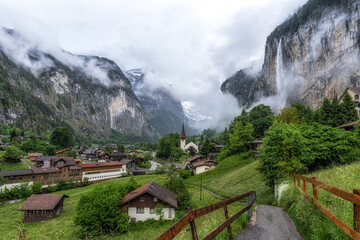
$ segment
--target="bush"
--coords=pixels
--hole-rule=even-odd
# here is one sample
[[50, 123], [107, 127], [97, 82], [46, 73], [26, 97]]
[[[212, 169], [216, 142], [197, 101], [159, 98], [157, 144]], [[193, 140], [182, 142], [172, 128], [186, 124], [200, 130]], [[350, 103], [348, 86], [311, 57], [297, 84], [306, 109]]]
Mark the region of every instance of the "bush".
[[85, 177], [82, 182], [82, 186], [88, 186], [89, 184], [89, 178]]
[[179, 174], [180, 172], [180, 177], [184, 179], [186, 179], [190, 177], [191, 175], [191, 174], [190, 170], [187, 170], [183, 169], [185, 170], [180, 170]]
[[60, 181], [56, 183], [56, 187], [57, 191], [60, 191], [69, 189], [68, 183], [64, 181]]
[[151, 168], [151, 163], [140, 163], [139, 166], [141, 168]]
[[173, 192], [176, 194], [178, 203], [178, 209], [181, 210], [187, 210], [190, 206], [190, 195], [186, 188], [182, 178], [181, 177], [177, 177], [173, 174], [171, 174], [166, 182], [164, 187]]
[[98, 186], [94, 189], [81, 197], [76, 207], [76, 215], [74, 218], [74, 223], [81, 226], [81, 227], [87, 234], [96, 235], [101, 233], [114, 232], [122, 232], [126, 231], [130, 228], [129, 217], [128, 215], [120, 212], [119, 204], [124, 196], [129, 192], [133, 190], [137, 185], [133, 178], [124, 186], [114, 185], [102, 186]]
[[57, 187], [58, 186], [49, 184], [48, 187], [48, 191], [50, 192], [54, 192], [58, 191], [57, 188]]
[[14, 163], [15, 162], [19, 162], [22, 155], [24, 154], [18, 147], [10, 145], [10, 146], [5, 147], [5, 151], [2, 155], [2, 157], [5, 161]]
[[32, 191], [30, 187], [28, 182], [24, 182], [26, 183], [21, 183], [20, 186], [17, 186], [11, 189], [6, 188], [2, 191], [0, 191], [0, 202], [3, 201], [16, 199], [20, 199], [28, 197], [32, 194]]
[[41, 194], [42, 192], [42, 183], [40, 182], [34, 182], [31, 187], [32, 193], [35, 194]]

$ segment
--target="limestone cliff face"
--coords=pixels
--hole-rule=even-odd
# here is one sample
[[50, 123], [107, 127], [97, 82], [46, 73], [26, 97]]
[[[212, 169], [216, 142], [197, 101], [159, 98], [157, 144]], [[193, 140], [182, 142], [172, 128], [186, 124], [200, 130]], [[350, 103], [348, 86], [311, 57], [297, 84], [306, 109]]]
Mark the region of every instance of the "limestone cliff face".
[[[249, 95], [244, 99], [243, 94], [241, 97], [237, 96], [240, 105], [244, 105], [249, 99], [253, 102], [263, 99], [268, 96], [283, 95], [282, 99], [277, 97], [277, 101], [282, 101], [283, 106], [296, 101], [300, 101], [314, 108], [318, 108], [325, 97], [330, 98], [337, 96], [339, 97], [347, 87], [360, 85], [360, 57], [359, 53], [360, 39], [360, 3], [356, 2], [345, 8], [337, 9], [333, 9], [327, 13], [324, 11], [322, 17], [314, 20], [310, 20], [300, 26], [296, 32], [282, 34], [282, 37], [269, 39], [265, 48], [265, 55], [262, 70], [252, 84], [247, 84], [247, 88], [241, 90]], [[235, 75], [224, 82], [222, 88], [223, 92], [235, 92], [236, 90], [226, 87], [231, 82], [237, 82], [238, 87], [243, 83], [248, 82], [248, 77], [244, 76], [235, 81], [236, 75]]]
[[[77, 132], [93, 138], [106, 138], [110, 137], [112, 129], [126, 135], [145, 136], [152, 138], [157, 137], [158, 133], [150, 124], [145, 111], [133, 91], [129, 81], [118, 66], [111, 60], [94, 56], [79, 56], [63, 52], [57, 56], [43, 52], [33, 47], [28, 47], [26, 51], [13, 48], [9, 50], [8, 45], [4, 45], [0, 43], [0, 123], [14, 123], [21, 127], [43, 130], [62, 125], [67, 125]], [[13, 33], [8, 31], [8, 40], [15, 41], [20, 41]], [[0, 40], [5, 40], [3, 35]], [[24, 53], [23, 57], [18, 55]]]

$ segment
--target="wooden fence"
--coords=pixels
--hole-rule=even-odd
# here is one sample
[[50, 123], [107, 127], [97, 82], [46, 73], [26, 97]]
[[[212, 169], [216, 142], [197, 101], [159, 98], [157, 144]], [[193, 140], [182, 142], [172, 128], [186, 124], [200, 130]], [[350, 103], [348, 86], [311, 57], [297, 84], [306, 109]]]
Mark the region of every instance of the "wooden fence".
[[[214, 204], [208, 206], [193, 210], [190, 209], [188, 213], [166, 231], [156, 238], [156, 240], [167, 240], [172, 239], [176, 236], [185, 228], [190, 224], [191, 231], [193, 240], [197, 240], [199, 239], [197, 234], [195, 220], [200, 217], [215, 211], [221, 208], [224, 208], [225, 221], [201, 239], [204, 240], [208, 240], [213, 239], [219, 234], [227, 227], [229, 239], [233, 240], [232, 230], [230, 224], [236, 220], [240, 216], [247, 211], [249, 217], [251, 217], [251, 208], [255, 202], [256, 196], [255, 191], [251, 191], [246, 193], [232, 198], [226, 199]], [[235, 214], [229, 218], [227, 206], [245, 198], [247, 198], [247, 206]]]
[[[326, 184], [316, 180], [315, 176], [311, 178], [294, 173], [294, 185], [302, 195], [314, 203], [319, 210], [321, 211], [335, 224], [344, 232], [353, 239], [360, 240], [360, 235], [359, 231], [360, 223], [360, 190], [353, 189], [353, 193], [348, 192], [343, 190]], [[348, 226], [347, 224], [338, 218], [326, 208], [318, 202], [318, 196], [317, 189], [320, 188], [341, 198], [353, 203], [353, 212], [354, 214], [353, 227]], [[313, 196], [306, 193], [306, 183], [308, 182], [312, 184], [312, 188]], [[303, 187], [301, 190], [300, 184], [300, 180], [302, 180]], [[297, 179], [297, 184], [295, 183]]]

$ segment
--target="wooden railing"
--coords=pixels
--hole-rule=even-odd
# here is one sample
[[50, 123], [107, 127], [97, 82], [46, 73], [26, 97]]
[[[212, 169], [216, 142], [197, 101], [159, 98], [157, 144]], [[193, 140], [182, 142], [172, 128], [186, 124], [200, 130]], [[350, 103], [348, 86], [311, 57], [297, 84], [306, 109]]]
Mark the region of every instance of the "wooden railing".
[[[204, 240], [208, 240], [213, 239], [219, 234], [227, 227], [229, 239], [233, 239], [231, 226], [230, 224], [236, 220], [240, 216], [247, 211], [249, 217], [251, 217], [251, 208], [255, 202], [256, 196], [255, 191], [251, 191], [246, 193], [232, 198], [226, 199], [214, 204], [208, 206], [193, 210], [190, 209], [187, 214], [166, 231], [156, 238], [156, 240], [167, 240], [172, 239], [176, 236], [185, 228], [190, 224], [191, 231], [193, 240], [198, 240], [198, 237], [195, 223], [195, 219], [215, 211], [223, 207], [226, 220], [201, 239]], [[247, 206], [235, 214], [229, 218], [227, 206], [245, 198], [247, 198]]]
[[[353, 193], [348, 192], [343, 190], [326, 184], [316, 180], [315, 176], [311, 178], [294, 173], [294, 185], [302, 195], [314, 203], [319, 210], [321, 211], [335, 224], [344, 232], [353, 239], [360, 240], [360, 235], [359, 231], [360, 223], [360, 190], [353, 189]], [[337, 217], [321, 204], [318, 201], [318, 196], [317, 189], [320, 188], [341, 198], [353, 203], [353, 211], [354, 215], [353, 223], [353, 227], [348, 226], [348, 225]], [[312, 183], [312, 188], [313, 196], [306, 193], [306, 182]], [[303, 186], [301, 190], [300, 183], [301, 179]]]

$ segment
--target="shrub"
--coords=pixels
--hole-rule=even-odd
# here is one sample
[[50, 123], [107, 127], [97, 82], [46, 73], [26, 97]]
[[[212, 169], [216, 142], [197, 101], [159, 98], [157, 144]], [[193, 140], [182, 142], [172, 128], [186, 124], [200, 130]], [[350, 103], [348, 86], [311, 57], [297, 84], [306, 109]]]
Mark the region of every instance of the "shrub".
[[35, 194], [41, 194], [42, 192], [42, 183], [40, 182], [34, 182], [31, 187], [32, 193]]
[[187, 170], [183, 169], [185, 170], [180, 170], [179, 174], [180, 172], [180, 177], [184, 179], [186, 179], [190, 177], [191, 175], [191, 174], [190, 170]]
[[181, 210], [187, 210], [190, 206], [190, 195], [186, 188], [182, 178], [181, 177], [177, 177], [173, 174], [171, 174], [165, 184], [165, 188], [169, 189], [169, 190], [174, 192], [176, 194], [178, 203], [178, 209]]
[[60, 181], [56, 183], [56, 187], [57, 191], [60, 191], [69, 189], [68, 183], [67, 183], [64, 181]]
[[102, 233], [117, 231], [118, 232], [123, 232], [129, 229], [130, 225], [129, 220], [129, 216], [120, 212], [119, 204], [127, 192], [128, 191], [126, 187], [115, 185], [111, 185], [107, 186], [98, 186], [94, 189], [81, 197], [76, 207], [76, 215], [74, 218], [74, 223], [81, 226], [82, 229], [88, 234], [96, 235]]
[[57, 186], [55, 185], [49, 184], [48, 187], [48, 191], [50, 192], [54, 192], [58, 191], [57, 188]]
[[88, 186], [89, 184], [89, 178], [85, 177], [82, 182], [82, 186]]
[[151, 168], [151, 163], [140, 163], [139, 166], [141, 168]]

